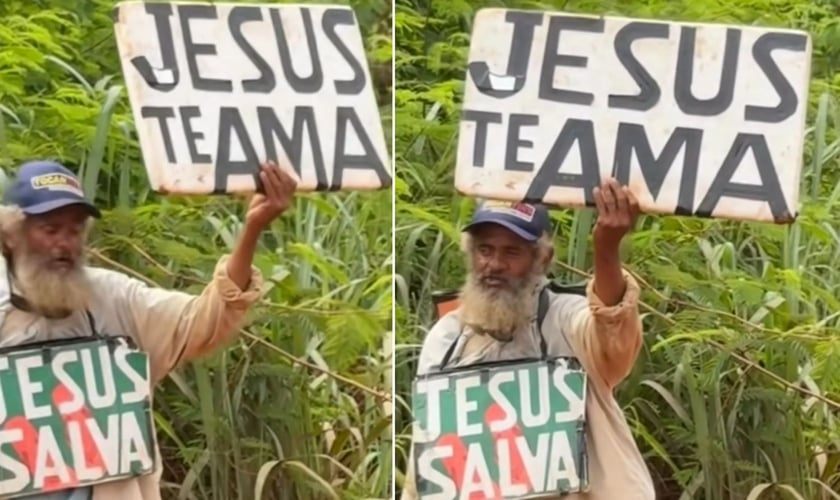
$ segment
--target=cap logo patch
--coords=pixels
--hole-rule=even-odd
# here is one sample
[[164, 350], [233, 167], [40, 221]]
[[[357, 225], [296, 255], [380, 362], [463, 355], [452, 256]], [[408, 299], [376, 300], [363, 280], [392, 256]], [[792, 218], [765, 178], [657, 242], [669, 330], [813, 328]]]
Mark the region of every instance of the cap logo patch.
[[84, 197], [81, 187], [77, 179], [60, 173], [55, 173], [51, 174], [43, 174], [32, 178], [30, 182], [32, 187], [37, 190], [46, 189], [52, 191], [62, 191], [69, 192]]
[[485, 202], [483, 209], [491, 212], [508, 214], [521, 219], [527, 222], [532, 222], [535, 212], [535, 208], [531, 205], [525, 203], [519, 202], [514, 203], [501, 201], [492, 200]]

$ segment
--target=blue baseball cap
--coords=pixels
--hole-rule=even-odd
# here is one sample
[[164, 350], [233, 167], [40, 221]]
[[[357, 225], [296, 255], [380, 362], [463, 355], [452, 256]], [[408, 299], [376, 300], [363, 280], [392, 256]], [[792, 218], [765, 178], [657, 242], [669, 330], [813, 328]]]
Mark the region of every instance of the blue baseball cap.
[[485, 200], [478, 207], [473, 215], [471, 222], [463, 230], [469, 231], [479, 225], [489, 223], [496, 224], [506, 228], [527, 241], [536, 241], [546, 232], [550, 231], [550, 220], [548, 212], [544, 206], [520, 202], [508, 202], [492, 200]]
[[51, 161], [32, 161], [24, 164], [20, 167], [13, 182], [9, 185], [4, 194], [4, 203], [18, 205], [26, 215], [40, 215], [70, 205], [83, 205], [93, 217], [98, 218], [102, 216], [98, 208], [85, 198], [79, 180], [69, 169], [58, 163]]

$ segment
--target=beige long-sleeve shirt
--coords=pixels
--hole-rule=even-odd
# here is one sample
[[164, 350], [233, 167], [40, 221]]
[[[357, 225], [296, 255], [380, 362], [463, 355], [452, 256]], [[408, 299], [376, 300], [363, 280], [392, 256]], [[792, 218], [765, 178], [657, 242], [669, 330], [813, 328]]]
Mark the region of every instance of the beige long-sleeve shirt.
[[[130, 336], [149, 357], [151, 390], [174, 369], [181, 364], [210, 351], [230, 340], [236, 335], [250, 306], [261, 296], [263, 285], [262, 275], [253, 267], [248, 289], [243, 291], [228, 277], [226, 263], [229, 256], [223, 256], [217, 264], [212, 279], [200, 295], [192, 295], [182, 292], [150, 287], [138, 280], [116, 272], [100, 268], [87, 268], [93, 284], [93, 304], [90, 311], [101, 334]], [[6, 313], [0, 329], [0, 339], [6, 343], [30, 342], [91, 335], [88, 317], [82, 312], [61, 320], [51, 320], [16, 309], [5, 307]], [[92, 500], [160, 500], [161, 457], [155, 441], [156, 470], [154, 474], [97, 485], [93, 489]], [[0, 262], [0, 271], [5, 272], [5, 262]]]
[[[632, 435], [623, 413], [613, 396], [613, 389], [631, 372], [641, 347], [641, 323], [638, 311], [639, 286], [632, 276], [625, 272], [626, 291], [621, 301], [616, 306], [606, 306], [593, 291], [593, 281], [587, 286], [586, 297], [570, 294], [550, 294], [549, 308], [541, 327], [549, 356], [576, 356], [588, 375], [586, 411], [588, 426], [586, 436], [589, 464], [590, 492], [556, 497], [565, 500], [655, 500], [655, 492], [650, 474]], [[535, 327], [517, 333], [511, 342], [501, 343], [486, 335], [477, 335], [465, 327], [462, 333], [457, 309], [439, 320], [429, 332], [422, 346], [417, 373], [426, 374], [439, 364], [452, 343], [457, 341], [450, 366], [464, 366], [479, 362], [498, 361], [540, 355], [539, 338]], [[402, 500], [417, 500], [412, 446]]]

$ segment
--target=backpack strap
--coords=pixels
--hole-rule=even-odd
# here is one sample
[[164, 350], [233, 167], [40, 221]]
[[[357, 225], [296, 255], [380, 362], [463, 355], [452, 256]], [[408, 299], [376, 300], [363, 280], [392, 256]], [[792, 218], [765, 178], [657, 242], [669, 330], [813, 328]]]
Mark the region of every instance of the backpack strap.
[[547, 359], [547, 345], [542, 330], [542, 324], [548, 310], [549, 306], [548, 286], [541, 288], [539, 295], [536, 324], [537, 332], [539, 336], [541, 355], [541, 359], [543, 360]]
[[458, 335], [450, 345], [445, 354], [439, 366], [439, 369], [442, 369], [446, 367], [450, 361], [456, 347], [461, 336], [460, 331]]

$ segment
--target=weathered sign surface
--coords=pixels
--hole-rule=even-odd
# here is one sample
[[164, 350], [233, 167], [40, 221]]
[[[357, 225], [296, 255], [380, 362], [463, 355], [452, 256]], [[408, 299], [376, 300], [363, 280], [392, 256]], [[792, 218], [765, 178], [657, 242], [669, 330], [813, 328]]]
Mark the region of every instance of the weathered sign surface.
[[391, 170], [380, 116], [357, 20], [350, 7], [326, 5], [122, 2], [114, 9], [114, 28], [123, 71], [146, 168], [153, 189], [160, 192], [191, 194], [251, 192], [258, 186], [258, 162], [268, 159], [293, 166], [301, 179], [299, 191], [372, 190], [391, 186]]
[[524, 200], [568, 207], [594, 206], [592, 190], [603, 177], [612, 175], [632, 189], [645, 212], [760, 221], [790, 222], [797, 216], [812, 44], [806, 32], [761, 27], [694, 24], [548, 12], [487, 9], [478, 12], [472, 33], [455, 177], [456, 189], [469, 196], [519, 201]]

